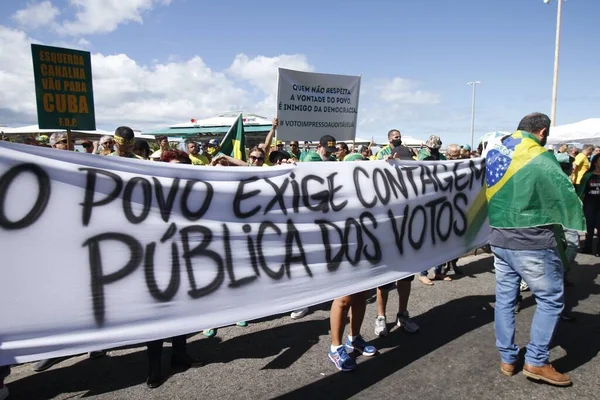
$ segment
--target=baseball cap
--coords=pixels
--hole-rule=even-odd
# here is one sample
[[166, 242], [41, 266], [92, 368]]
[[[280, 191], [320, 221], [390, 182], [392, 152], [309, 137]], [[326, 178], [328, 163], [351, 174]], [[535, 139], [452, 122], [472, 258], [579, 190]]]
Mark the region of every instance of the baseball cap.
[[471, 151], [471, 146], [467, 144], [465, 145], [463, 145], [462, 148], [468, 151]]
[[217, 139], [213, 139], [208, 142], [208, 145], [213, 146], [219, 146], [219, 141]]
[[49, 139], [49, 142], [51, 146], [54, 146], [55, 144], [64, 140], [66, 141], [67, 140], [67, 136], [66, 133], [58, 133], [58, 132], [52, 134]]
[[290, 157], [289, 153], [286, 152], [281, 150], [274, 150], [276, 151], [271, 151], [269, 155], [269, 161], [273, 164], [275, 164], [280, 161], [289, 159]]
[[283, 145], [283, 142], [281, 140], [277, 140], [276, 143], [276, 145]]
[[331, 153], [336, 152], [337, 152], [336, 144], [336, 140], [333, 136], [329, 135], [325, 135], [323, 136], [322, 136], [319, 142], [320, 145], [325, 148], [326, 151]]
[[426, 142], [426, 146], [433, 149], [438, 149], [441, 147], [442, 143], [440, 137], [433, 135], [431, 135]]

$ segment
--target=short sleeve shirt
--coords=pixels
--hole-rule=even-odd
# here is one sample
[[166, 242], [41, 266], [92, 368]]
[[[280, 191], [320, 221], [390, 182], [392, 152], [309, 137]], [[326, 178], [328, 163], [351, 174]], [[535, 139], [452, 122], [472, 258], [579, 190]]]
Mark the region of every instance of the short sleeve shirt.
[[574, 183], [576, 184], [580, 184], [584, 174], [590, 169], [590, 163], [588, 159], [583, 153], [579, 153], [575, 158], [574, 165], [578, 170], [577, 171], [577, 176], [576, 174]]

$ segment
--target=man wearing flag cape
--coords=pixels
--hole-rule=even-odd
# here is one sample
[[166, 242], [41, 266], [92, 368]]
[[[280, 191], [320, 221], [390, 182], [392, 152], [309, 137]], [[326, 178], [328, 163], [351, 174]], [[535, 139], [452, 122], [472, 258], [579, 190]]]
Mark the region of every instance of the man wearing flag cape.
[[524, 117], [513, 134], [489, 143], [486, 149], [486, 175], [489, 224], [492, 229], [489, 241], [494, 257], [496, 273], [496, 295], [495, 322], [496, 344], [501, 356], [500, 372], [509, 377], [517, 372], [519, 349], [515, 343], [515, 308], [521, 279], [528, 284], [535, 297], [537, 307], [532, 323], [530, 341], [526, 348], [523, 372], [529, 378], [560, 386], [567, 386], [571, 384], [569, 376], [556, 371], [549, 362], [551, 341], [564, 306], [563, 262], [565, 255], [564, 229], [583, 231], [585, 226], [581, 202], [575, 193], [573, 185], [562, 171], [555, 157], [543, 147], [550, 132], [551, 121], [545, 114], [534, 113]]

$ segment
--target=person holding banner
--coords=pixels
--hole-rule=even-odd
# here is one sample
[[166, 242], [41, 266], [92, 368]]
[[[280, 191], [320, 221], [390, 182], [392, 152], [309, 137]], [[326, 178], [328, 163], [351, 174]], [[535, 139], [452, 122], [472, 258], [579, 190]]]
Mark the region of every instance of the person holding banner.
[[125, 158], [142, 159], [142, 158], [134, 153], [135, 143], [135, 136], [133, 131], [130, 127], [124, 126], [116, 128], [114, 136], [114, 141], [116, 148], [115, 152], [111, 153], [110, 156], [125, 157]]
[[[365, 356], [371, 356], [375, 355], [377, 351], [375, 347], [367, 343], [360, 334], [360, 330], [364, 319], [366, 308], [367, 291], [349, 295], [334, 299], [331, 306], [330, 315], [331, 343], [328, 357], [334, 364], [338, 370], [345, 371], [351, 371], [355, 369], [357, 365], [355, 361], [350, 356], [348, 352], [356, 351]], [[336, 146], [336, 139], [330, 135], [323, 135], [315, 152], [308, 153], [304, 160], [305, 162], [316, 161], [336, 161], [335, 154], [338, 150]], [[345, 322], [349, 312], [350, 314], [350, 327], [349, 334], [344, 344], [342, 341], [345, 328]]]
[[[413, 321], [407, 309], [411, 292], [412, 282], [414, 279], [414, 275], [395, 281], [395, 286], [398, 293], [399, 302], [398, 311], [396, 317], [396, 325], [401, 328], [410, 333], [416, 333], [419, 329], [418, 324]], [[377, 314], [374, 331], [377, 336], [387, 336], [388, 332], [386, 317], [386, 309], [389, 292], [394, 287], [394, 283], [391, 283], [377, 288], [377, 292], [376, 296], [377, 302]], [[388, 134], [388, 138], [390, 142], [390, 146], [397, 144], [389, 154], [381, 156], [386, 160], [407, 160], [414, 161], [414, 154], [410, 148], [401, 145], [401, 138], [399, 130], [393, 129]]]

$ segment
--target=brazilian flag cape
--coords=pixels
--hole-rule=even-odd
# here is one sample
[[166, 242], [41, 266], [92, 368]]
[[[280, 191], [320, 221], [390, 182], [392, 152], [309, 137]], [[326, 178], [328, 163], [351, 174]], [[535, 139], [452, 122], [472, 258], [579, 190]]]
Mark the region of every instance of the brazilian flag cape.
[[242, 114], [239, 115], [222, 140], [220, 146], [220, 152], [231, 157], [244, 161], [246, 161], [245, 136]]
[[490, 148], [486, 156], [486, 195], [488, 203], [489, 226], [496, 228], [524, 228], [548, 225], [562, 226], [563, 228], [580, 231], [585, 230], [585, 222], [581, 202], [575, 192], [573, 185], [561, 168], [555, 157], [544, 148], [536, 137], [526, 131], [517, 131], [500, 142], [489, 142]]

